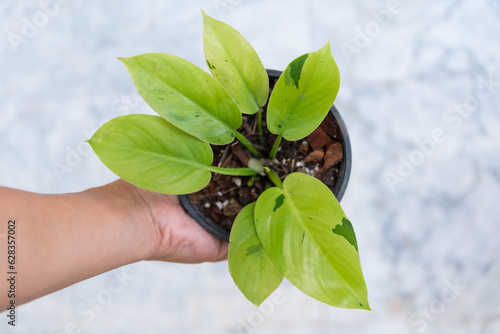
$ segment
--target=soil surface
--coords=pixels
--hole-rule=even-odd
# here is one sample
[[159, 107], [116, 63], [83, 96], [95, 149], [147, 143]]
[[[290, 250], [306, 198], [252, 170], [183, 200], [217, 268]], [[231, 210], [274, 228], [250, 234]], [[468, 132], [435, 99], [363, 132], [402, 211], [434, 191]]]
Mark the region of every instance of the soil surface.
[[[343, 153], [339, 131], [335, 124], [332, 114], [328, 113], [327, 117], [319, 127], [305, 139], [293, 142], [283, 139], [276, 157], [279, 164], [274, 164], [270, 161], [264, 159], [266, 163], [270, 164], [282, 180], [289, 174], [293, 172], [302, 172], [318, 178], [332, 190], [337, 178], [339, 170], [339, 164], [343, 158]], [[239, 211], [246, 205], [256, 201], [258, 197], [264, 190], [273, 185], [264, 175], [257, 178], [237, 176], [230, 176], [213, 173], [211, 181], [203, 190], [189, 195], [190, 200], [195, 204], [205, 216], [210, 218], [216, 223], [230, 229]], [[251, 154], [242, 143], [236, 140], [231, 144], [223, 146], [212, 145], [214, 156], [213, 166], [228, 168], [247, 167]], [[276, 137], [267, 130], [266, 121], [265, 123], [267, 104], [263, 109], [263, 133], [266, 145], [260, 145], [257, 128], [257, 115], [243, 115], [243, 126], [238, 130], [247, 138], [267, 157]]]

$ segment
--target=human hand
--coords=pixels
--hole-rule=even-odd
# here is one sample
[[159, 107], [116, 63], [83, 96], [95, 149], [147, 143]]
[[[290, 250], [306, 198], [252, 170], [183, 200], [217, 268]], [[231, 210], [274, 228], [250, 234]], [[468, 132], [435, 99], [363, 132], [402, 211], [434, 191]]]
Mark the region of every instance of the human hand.
[[[59, 194], [53, 195], [32, 193], [0, 186], [0, 220], [6, 222], [12, 219], [21, 222], [22, 226], [16, 233], [16, 240], [24, 240], [16, 247], [19, 251], [17, 269], [24, 274], [19, 277], [19, 286], [24, 287], [15, 302], [19, 305], [107, 271], [142, 260], [160, 260], [172, 262], [191, 263], [223, 260], [227, 258], [228, 243], [220, 240], [208, 233], [191, 218], [183, 209], [177, 196], [159, 194], [136, 187], [120, 179], [110, 184], [76, 193]], [[0, 307], [8, 307], [10, 303], [5, 293], [0, 299]], [[1, 247], [7, 249], [7, 238], [0, 238]], [[7, 280], [0, 287], [6, 289]]]
[[178, 196], [157, 193], [137, 187], [123, 180], [118, 180], [108, 186], [120, 188], [120, 193], [124, 191], [134, 195], [134, 215], [140, 224], [148, 225], [151, 235], [151, 242], [153, 246], [145, 260], [161, 260], [170, 262], [191, 263], [196, 263], [208, 261], [219, 261], [227, 259], [228, 243], [215, 237], [202, 228], [182, 207]]

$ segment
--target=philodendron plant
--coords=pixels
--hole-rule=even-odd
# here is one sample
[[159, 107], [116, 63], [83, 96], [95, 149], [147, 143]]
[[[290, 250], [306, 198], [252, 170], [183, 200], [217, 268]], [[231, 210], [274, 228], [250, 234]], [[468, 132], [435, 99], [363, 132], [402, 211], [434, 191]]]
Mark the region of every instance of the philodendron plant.
[[[256, 202], [245, 206], [236, 218], [230, 234], [229, 259], [229, 270], [237, 286], [252, 303], [259, 305], [279, 286], [284, 277], [306, 294], [320, 301], [336, 307], [369, 309], [366, 287], [362, 273], [354, 230], [335, 197], [327, 186], [314, 177], [301, 173], [291, 173], [282, 181], [272, 168], [281, 140], [294, 141], [303, 139], [318, 127], [332, 106], [338, 92], [340, 80], [339, 73], [328, 44], [317, 51], [305, 54], [292, 61], [283, 72], [269, 97], [269, 80], [264, 67], [251, 45], [233, 28], [203, 13], [204, 51], [207, 65], [213, 76], [189, 62], [172, 54], [152, 53], [119, 59], [126, 65], [140, 94], [160, 116], [133, 114], [115, 118], [98, 129], [89, 142], [98, 156], [107, 167], [127, 181], [140, 187], [161, 193], [172, 194], [188, 194], [202, 189], [210, 182], [212, 172], [229, 175], [265, 177], [274, 185], [263, 192]], [[210, 145], [227, 145], [238, 139], [253, 155], [248, 167], [231, 169], [212, 166], [213, 153]], [[257, 116], [261, 144], [253, 143], [238, 131], [242, 123], [242, 114]], [[268, 130], [276, 136], [272, 147], [265, 151], [257, 149], [264, 144], [262, 113], [267, 102], [266, 122]], [[270, 152], [269, 156], [263, 156], [263, 152]]]

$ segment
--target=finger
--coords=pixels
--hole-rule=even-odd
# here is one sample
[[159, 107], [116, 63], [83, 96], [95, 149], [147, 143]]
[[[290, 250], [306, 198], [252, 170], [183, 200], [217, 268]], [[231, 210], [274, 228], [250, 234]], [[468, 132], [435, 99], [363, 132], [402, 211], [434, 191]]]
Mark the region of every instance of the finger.
[[220, 241], [219, 244], [220, 244], [219, 251], [217, 255], [213, 261], [214, 262], [227, 260], [228, 256], [228, 249], [229, 243], [225, 241]]

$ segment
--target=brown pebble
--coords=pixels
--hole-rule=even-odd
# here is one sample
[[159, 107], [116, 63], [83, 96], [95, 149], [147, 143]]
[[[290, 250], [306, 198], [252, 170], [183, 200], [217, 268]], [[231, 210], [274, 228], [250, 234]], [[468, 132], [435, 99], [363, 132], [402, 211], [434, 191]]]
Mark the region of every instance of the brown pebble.
[[216, 194], [217, 193], [213, 183], [209, 183], [208, 190], [209, 188], [210, 194], [211, 196], [215, 196]]
[[337, 163], [341, 161], [343, 158], [342, 144], [340, 142], [336, 141], [332, 141], [327, 147], [326, 151], [325, 152], [324, 163], [323, 167], [317, 172], [320, 174], [322, 173], [333, 166]]
[[323, 131], [327, 133], [330, 137], [334, 139], [338, 139], [340, 137], [338, 128], [337, 128], [335, 120], [332, 114], [329, 112], [320, 126]]
[[331, 140], [331, 138], [320, 128], [322, 127], [319, 127], [314, 131], [308, 136], [307, 135], [307, 139], [313, 150], [317, 150], [322, 148], [328, 144]]
[[223, 214], [222, 213], [216, 206], [212, 206], [209, 210], [209, 214], [210, 218], [211, 218], [216, 222], [221, 222], [223, 218]]
[[240, 204], [233, 198], [231, 198], [223, 209], [223, 213], [228, 216], [236, 215], [240, 212], [242, 208]]
[[305, 162], [316, 162], [314, 163], [320, 162], [322, 161], [325, 154], [324, 150], [322, 149], [318, 149], [320, 150], [315, 150], [308, 155], [304, 161]]
[[306, 155], [309, 150], [309, 145], [307, 144], [304, 144], [300, 145], [297, 149], [297, 153], [298, 155], [302, 155], [302, 156]]

